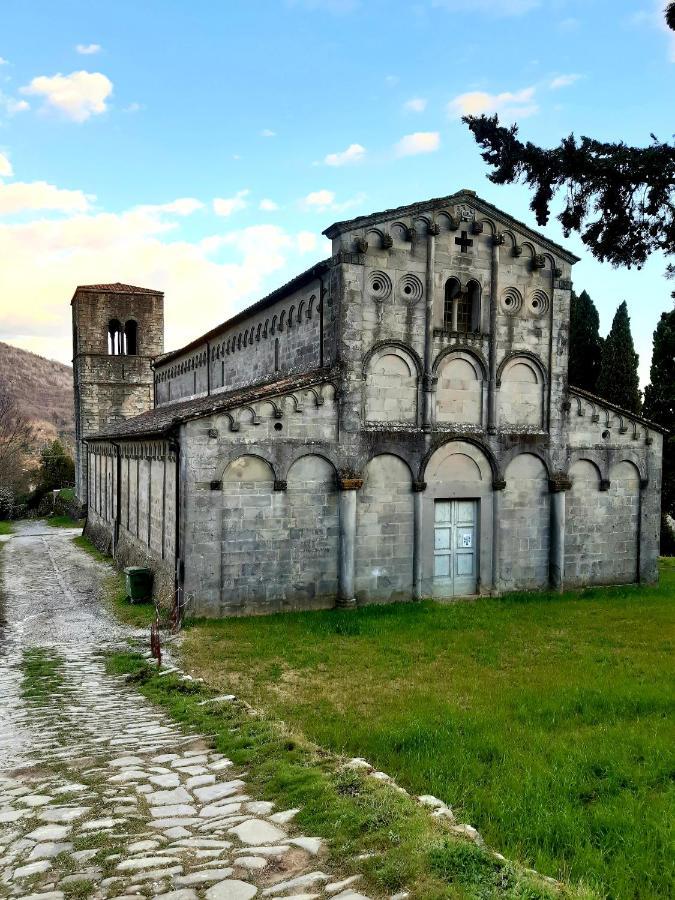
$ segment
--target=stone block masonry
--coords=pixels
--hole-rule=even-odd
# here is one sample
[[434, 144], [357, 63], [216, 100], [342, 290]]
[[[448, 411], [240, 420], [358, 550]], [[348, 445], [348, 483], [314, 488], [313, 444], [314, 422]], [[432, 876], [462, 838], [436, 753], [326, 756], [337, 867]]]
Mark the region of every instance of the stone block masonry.
[[[92, 500], [88, 528], [115, 546], [117, 557], [151, 560], [199, 615], [239, 615], [432, 597], [440, 599], [600, 583], [652, 582], [657, 576], [662, 435], [656, 426], [567, 384], [571, 272], [576, 256], [464, 189], [453, 195], [338, 223], [326, 230], [334, 254], [211, 332], [153, 361], [154, 406], [140, 413], [147, 401], [144, 362], [81, 359], [81, 429], [100, 428], [89, 438]], [[125, 378], [110, 385], [109, 366], [127, 366]], [[176, 460], [167, 466], [154, 448], [162, 445]]]

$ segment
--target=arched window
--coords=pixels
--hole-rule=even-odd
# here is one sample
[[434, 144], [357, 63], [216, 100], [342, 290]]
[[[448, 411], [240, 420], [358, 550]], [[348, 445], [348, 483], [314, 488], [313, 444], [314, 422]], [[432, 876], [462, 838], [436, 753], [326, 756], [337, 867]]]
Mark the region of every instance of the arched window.
[[445, 287], [444, 310], [444, 328], [451, 330], [457, 330], [457, 320], [455, 314], [455, 307], [461, 292], [461, 285], [457, 278], [451, 278], [447, 280]]
[[125, 323], [124, 332], [124, 353], [127, 355], [137, 355], [138, 350], [137, 345], [138, 328], [136, 320], [131, 319]]
[[120, 355], [124, 352], [123, 347], [123, 332], [121, 322], [117, 319], [110, 319], [108, 327], [108, 355]]
[[444, 313], [444, 327], [452, 332], [466, 333], [480, 330], [480, 284], [474, 280], [470, 281], [464, 290], [457, 278], [449, 278], [445, 286]]

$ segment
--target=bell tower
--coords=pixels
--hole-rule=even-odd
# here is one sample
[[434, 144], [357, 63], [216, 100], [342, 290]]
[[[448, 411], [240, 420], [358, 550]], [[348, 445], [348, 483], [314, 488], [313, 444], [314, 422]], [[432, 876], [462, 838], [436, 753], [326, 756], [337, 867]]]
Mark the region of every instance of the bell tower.
[[89, 436], [106, 431], [107, 426], [150, 410], [154, 405], [154, 375], [151, 364], [154, 358], [162, 353], [164, 344], [163, 292], [120, 283], [77, 286], [72, 299], [74, 399], [76, 438], [76, 495], [83, 504], [87, 502], [88, 474], [86, 440]]

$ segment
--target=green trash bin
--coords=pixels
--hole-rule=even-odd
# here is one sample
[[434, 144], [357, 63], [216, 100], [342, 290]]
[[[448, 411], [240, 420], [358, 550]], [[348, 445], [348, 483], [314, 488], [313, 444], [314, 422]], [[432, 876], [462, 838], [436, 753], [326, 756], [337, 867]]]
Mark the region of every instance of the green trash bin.
[[141, 602], [150, 602], [152, 599], [152, 592], [153, 574], [151, 570], [144, 567], [132, 566], [124, 569], [124, 573], [126, 577], [126, 595], [130, 603]]

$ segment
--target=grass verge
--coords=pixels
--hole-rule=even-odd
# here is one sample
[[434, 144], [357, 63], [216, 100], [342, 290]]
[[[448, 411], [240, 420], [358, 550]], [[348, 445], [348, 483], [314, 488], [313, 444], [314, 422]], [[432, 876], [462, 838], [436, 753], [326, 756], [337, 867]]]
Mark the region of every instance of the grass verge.
[[111, 558], [102, 553], [84, 534], [73, 538], [73, 543], [99, 562], [105, 563], [110, 566], [110, 573], [105, 579], [103, 585], [104, 599], [113, 610], [121, 622], [136, 627], [149, 627], [154, 619], [155, 613], [154, 604], [132, 604], [126, 599], [125, 576], [113, 568]]
[[3, 520], [0, 520], [0, 535], [8, 535], [13, 533], [13, 527], [11, 522]]
[[[218, 694], [207, 685], [169, 675], [157, 676], [139, 655], [118, 652], [107, 659], [110, 672], [128, 675], [144, 696], [166, 708], [173, 718], [189, 730], [210, 737], [216, 749], [247, 769], [247, 782], [255, 795], [275, 801], [279, 808], [301, 807], [296, 822], [305, 834], [324, 837], [330, 841], [330, 860], [344, 873], [364, 871], [372, 891], [380, 895], [390, 894], [405, 887], [416, 900], [439, 900], [447, 898], [497, 898], [505, 900], [543, 900], [555, 897], [595, 897], [583, 889], [553, 888], [485, 851], [451, 836], [447, 825], [434, 819], [409, 798], [352, 769], [344, 769], [334, 755], [291, 733], [284, 725], [258, 714], [252, 716], [242, 703], [211, 702]], [[357, 863], [353, 859], [363, 853], [374, 855]]]
[[78, 519], [74, 519], [67, 515], [51, 515], [45, 521], [50, 527], [59, 528], [82, 528], [84, 524], [84, 520]]
[[673, 714], [675, 609], [675, 560], [663, 560], [659, 586], [596, 588], [563, 594], [519, 594], [476, 602], [444, 605], [431, 602], [364, 607], [354, 611], [331, 611], [196, 622], [187, 627], [181, 653], [186, 669], [220, 693], [233, 692], [313, 742], [336, 753], [365, 757], [413, 793], [434, 793], [482, 832], [488, 842], [506, 855], [562, 881], [589, 883], [601, 896], [659, 899], [669, 895], [673, 884], [672, 823], [675, 819]]
[[24, 651], [21, 666], [23, 678], [21, 690], [24, 699], [43, 704], [54, 702], [54, 695], [63, 686], [62, 661], [58, 655], [45, 648], [32, 648]]

